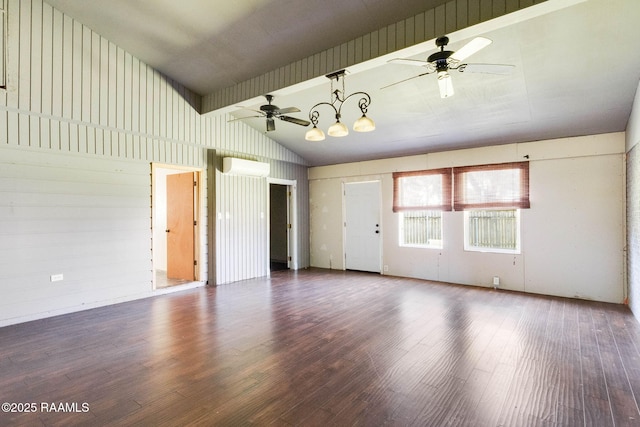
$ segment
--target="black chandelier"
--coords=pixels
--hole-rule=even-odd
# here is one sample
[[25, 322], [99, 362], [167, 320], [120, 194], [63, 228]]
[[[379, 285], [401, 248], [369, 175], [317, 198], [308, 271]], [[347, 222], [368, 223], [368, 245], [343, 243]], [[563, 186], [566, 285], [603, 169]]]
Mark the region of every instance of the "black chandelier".
[[[322, 105], [328, 105], [334, 110], [336, 122], [330, 126], [327, 132], [330, 136], [336, 137], [340, 137], [348, 135], [349, 131], [347, 126], [340, 121], [341, 115], [341, 109], [344, 103], [350, 98], [357, 95], [362, 96], [358, 102], [358, 106], [362, 112], [362, 116], [354, 123], [353, 127], [354, 131], [361, 132], [367, 132], [375, 130], [375, 122], [366, 116], [367, 109], [371, 102], [369, 94], [362, 92], [355, 92], [345, 97], [345, 92], [344, 77], [346, 73], [344, 69], [325, 76], [331, 80], [331, 102], [321, 102], [313, 106], [310, 111], [309, 116], [311, 122], [314, 127], [305, 134], [305, 139], [311, 141], [321, 141], [325, 139], [325, 135], [323, 131], [317, 127], [318, 121], [320, 115], [316, 108]], [[334, 79], [337, 86], [342, 80], [342, 90], [338, 89], [334, 89]]]

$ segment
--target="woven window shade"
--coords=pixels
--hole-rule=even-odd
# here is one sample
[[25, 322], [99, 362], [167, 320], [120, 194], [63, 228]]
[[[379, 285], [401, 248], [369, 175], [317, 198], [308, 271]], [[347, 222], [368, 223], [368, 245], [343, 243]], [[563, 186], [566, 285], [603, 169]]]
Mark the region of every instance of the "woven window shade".
[[397, 212], [423, 210], [434, 210], [449, 211], [452, 209], [451, 204], [451, 174], [452, 172], [450, 168], [442, 169], [393, 173], [393, 211]]
[[453, 204], [456, 211], [472, 209], [503, 208], [530, 208], [529, 189], [529, 162], [513, 162], [500, 164], [460, 167], [453, 168], [454, 186], [454, 197]]

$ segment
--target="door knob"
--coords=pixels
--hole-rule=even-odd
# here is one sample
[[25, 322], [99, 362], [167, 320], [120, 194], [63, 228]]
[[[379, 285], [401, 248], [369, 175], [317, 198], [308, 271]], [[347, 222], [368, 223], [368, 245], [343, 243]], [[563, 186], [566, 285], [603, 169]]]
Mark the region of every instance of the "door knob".
[[165, 232], [167, 232], [167, 233], [171, 231], [168, 229], [166, 229]]

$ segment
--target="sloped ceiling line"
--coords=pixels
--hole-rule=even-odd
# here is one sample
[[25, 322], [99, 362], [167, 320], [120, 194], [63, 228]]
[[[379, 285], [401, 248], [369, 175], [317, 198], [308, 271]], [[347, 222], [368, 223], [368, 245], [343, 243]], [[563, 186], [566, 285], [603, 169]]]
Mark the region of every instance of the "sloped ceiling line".
[[202, 114], [227, 109], [239, 103], [289, 86], [307, 81], [401, 49], [430, 40], [440, 35], [453, 32], [548, 0], [452, 0], [447, 3], [337, 46], [281, 67], [235, 85], [204, 96], [202, 102]]

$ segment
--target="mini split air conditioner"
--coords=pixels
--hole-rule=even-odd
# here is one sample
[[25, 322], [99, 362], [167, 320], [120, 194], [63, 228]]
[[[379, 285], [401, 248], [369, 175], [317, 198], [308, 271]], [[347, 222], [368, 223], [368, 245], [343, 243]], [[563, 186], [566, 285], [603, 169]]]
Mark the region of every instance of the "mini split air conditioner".
[[223, 160], [223, 172], [228, 174], [257, 177], [265, 177], [269, 176], [270, 170], [270, 165], [271, 164], [230, 157], [225, 157]]

